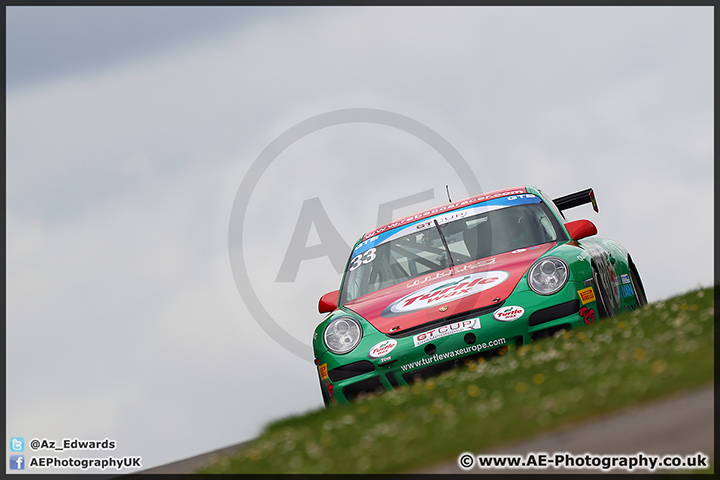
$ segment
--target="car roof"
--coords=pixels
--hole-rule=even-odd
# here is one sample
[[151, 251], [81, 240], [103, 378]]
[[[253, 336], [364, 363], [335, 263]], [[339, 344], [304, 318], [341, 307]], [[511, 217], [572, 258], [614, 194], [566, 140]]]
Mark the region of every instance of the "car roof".
[[363, 241], [384, 232], [446, 211], [451, 211], [458, 208], [500, 197], [516, 194], [533, 193], [534, 187], [519, 186], [517, 187], [496, 190], [476, 195], [418, 212], [414, 214], [398, 219], [367, 232], [362, 238]]

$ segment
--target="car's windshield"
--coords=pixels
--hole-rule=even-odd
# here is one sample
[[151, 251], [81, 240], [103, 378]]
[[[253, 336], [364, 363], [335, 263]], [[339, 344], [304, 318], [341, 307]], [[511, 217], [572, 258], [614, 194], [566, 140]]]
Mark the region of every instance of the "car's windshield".
[[378, 235], [356, 246], [347, 267], [341, 292], [341, 304], [376, 291], [426, 274], [471, 261], [539, 244], [560, 240], [562, 230], [554, 217], [537, 196], [529, 194], [518, 200], [510, 200], [506, 197], [451, 211]]

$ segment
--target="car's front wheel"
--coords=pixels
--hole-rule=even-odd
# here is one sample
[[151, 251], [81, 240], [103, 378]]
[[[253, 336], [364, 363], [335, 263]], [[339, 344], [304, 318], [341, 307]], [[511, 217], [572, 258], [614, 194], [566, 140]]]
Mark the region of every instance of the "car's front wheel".
[[328, 398], [324, 388], [323, 387], [323, 383], [324, 382], [320, 381], [320, 386], [321, 394], [324, 405], [326, 408], [330, 406], [330, 401]]

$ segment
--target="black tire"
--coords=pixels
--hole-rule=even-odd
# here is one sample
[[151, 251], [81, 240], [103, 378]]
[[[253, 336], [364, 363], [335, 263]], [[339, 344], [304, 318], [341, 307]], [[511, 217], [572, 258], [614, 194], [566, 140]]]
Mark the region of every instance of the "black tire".
[[322, 381], [320, 381], [320, 386], [321, 394], [323, 401], [325, 407], [327, 408], [330, 406], [330, 402], [324, 389]]
[[644, 287], [634, 264], [630, 263], [630, 276], [634, 294], [636, 302], [636, 308], [640, 308], [647, 305], [647, 300], [645, 292]]
[[606, 318], [614, 315], [614, 309], [608, 301], [609, 297], [605, 291], [597, 270], [593, 266], [592, 272], [597, 300], [598, 318]]

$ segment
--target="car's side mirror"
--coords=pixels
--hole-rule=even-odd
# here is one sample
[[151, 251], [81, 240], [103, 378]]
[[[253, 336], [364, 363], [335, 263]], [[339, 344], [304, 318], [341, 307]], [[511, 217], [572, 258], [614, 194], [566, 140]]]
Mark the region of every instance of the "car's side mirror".
[[583, 238], [597, 234], [597, 228], [591, 221], [582, 219], [580, 220], [572, 221], [564, 224], [570, 236], [574, 240], [579, 240]]
[[331, 312], [337, 308], [338, 301], [339, 297], [339, 290], [327, 293], [320, 298], [318, 305], [318, 309], [320, 313], [327, 313]]

